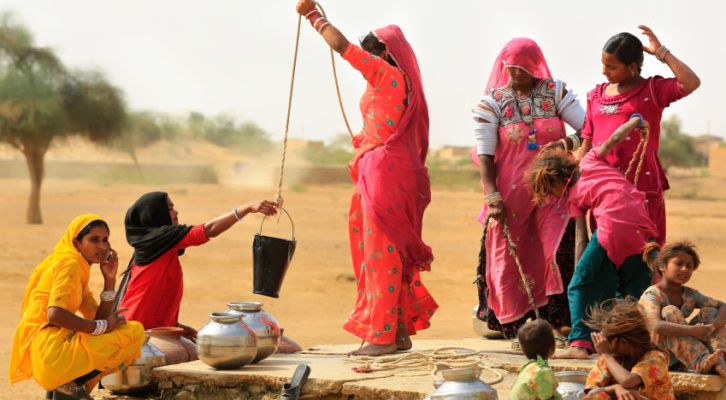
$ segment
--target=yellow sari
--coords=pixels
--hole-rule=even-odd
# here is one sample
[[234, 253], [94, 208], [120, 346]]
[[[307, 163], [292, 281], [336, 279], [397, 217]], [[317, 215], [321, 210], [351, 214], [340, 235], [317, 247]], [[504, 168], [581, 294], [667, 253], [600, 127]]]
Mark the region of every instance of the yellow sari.
[[51, 325], [47, 322], [47, 308], [52, 307], [61, 307], [73, 313], [80, 312], [86, 319], [94, 319], [98, 304], [89, 288], [90, 266], [73, 245], [73, 240], [88, 223], [102, 218], [92, 214], [85, 214], [75, 218], [70, 224], [62, 238], [56, 245], [53, 252], [36, 267], [26, 288], [21, 309], [21, 318], [14, 335], [9, 368], [9, 377], [11, 384], [33, 377], [45, 390], [52, 390], [94, 370], [108, 373], [118, 368], [121, 363], [129, 363], [139, 356], [145, 337], [143, 326], [138, 322], [130, 321], [111, 332], [96, 336]]

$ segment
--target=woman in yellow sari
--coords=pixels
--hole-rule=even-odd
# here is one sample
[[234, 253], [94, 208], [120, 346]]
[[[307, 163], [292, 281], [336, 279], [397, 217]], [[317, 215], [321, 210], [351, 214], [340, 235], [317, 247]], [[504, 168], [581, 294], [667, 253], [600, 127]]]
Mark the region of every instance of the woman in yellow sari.
[[[9, 371], [10, 382], [15, 383], [32, 377], [41, 386], [49, 391], [48, 398], [59, 400], [72, 399], [91, 399], [87, 391], [92, 389], [102, 375], [114, 371], [123, 363], [128, 363], [139, 356], [145, 337], [143, 326], [137, 322], [126, 322], [123, 316], [113, 309], [115, 281], [119, 261], [108, 240], [109, 232], [107, 224], [98, 215], [84, 214], [73, 220], [51, 254], [36, 267], [26, 288], [21, 310], [21, 317], [14, 336]], [[104, 278], [104, 289], [100, 295], [100, 306], [89, 288], [90, 266], [98, 262]], [[79, 310], [83, 317], [76, 315]]]

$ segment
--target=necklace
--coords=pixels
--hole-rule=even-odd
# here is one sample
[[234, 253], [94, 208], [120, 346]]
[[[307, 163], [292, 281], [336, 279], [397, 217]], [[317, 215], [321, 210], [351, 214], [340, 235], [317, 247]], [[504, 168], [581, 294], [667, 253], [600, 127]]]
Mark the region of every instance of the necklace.
[[534, 95], [534, 85], [530, 92], [529, 97], [529, 112], [525, 115], [522, 111], [519, 100], [519, 96], [516, 90], [513, 88], [515, 103], [523, 122], [527, 124], [529, 129], [528, 134], [527, 150], [537, 150], [539, 146], [537, 145], [536, 137], [537, 129], [534, 128], [534, 119], [532, 116], [532, 109], [534, 106], [533, 93]]

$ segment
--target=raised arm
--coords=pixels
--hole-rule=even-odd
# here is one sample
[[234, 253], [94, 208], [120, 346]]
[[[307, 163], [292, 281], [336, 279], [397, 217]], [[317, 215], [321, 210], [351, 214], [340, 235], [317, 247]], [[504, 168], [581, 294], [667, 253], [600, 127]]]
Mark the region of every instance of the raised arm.
[[310, 21], [313, 26], [322, 36], [325, 41], [333, 50], [342, 55], [349, 43], [349, 42], [341, 32], [327, 20], [317, 8], [316, 2], [312, 0], [299, 0], [296, 7], [296, 11]]
[[269, 216], [276, 214], [278, 205], [274, 202], [267, 200], [263, 200], [246, 204], [235, 208], [230, 212], [222, 215], [204, 224], [205, 235], [209, 238], [213, 238], [224, 232], [250, 212], [254, 213], [259, 212]]
[[643, 134], [648, 128], [647, 122], [643, 120], [639, 114], [634, 114], [628, 121], [618, 127], [608, 139], [608, 140], [599, 146], [598, 151], [599, 156], [602, 157], [606, 156], [614, 147], [625, 139], [634, 128], [641, 127]]
[[643, 47], [644, 51], [655, 56], [669, 67], [674, 74], [679, 83], [683, 86], [683, 90], [687, 93], [695, 91], [700, 85], [700, 79], [691, 68], [679, 59], [663, 46], [650, 28], [644, 25], [639, 25], [641, 32], [649, 38], [649, 44]]

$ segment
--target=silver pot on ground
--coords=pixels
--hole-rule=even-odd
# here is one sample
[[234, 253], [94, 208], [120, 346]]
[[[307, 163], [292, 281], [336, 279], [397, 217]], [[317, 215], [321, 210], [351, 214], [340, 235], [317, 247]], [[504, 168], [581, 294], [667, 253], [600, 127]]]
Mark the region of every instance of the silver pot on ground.
[[129, 365], [122, 368], [115, 372], [103, 377], [101, 383], [105, 389], [112, 391], [114, 393], [125, 394], [138, 393], [154, 389], [151, 372], [153, 368], [165, 365], [165, 356], [149, 339], [151, 334], [147, 331], [145, 341], [141, 349], [141, 355]]
[[496, 390], [480, 380], [479, 376], [481, 372], [479, 368], [472, 366], [471, 367], [447, 369], [439, 370], [442, 380], [438, 379], [434, 380], [434, 386], [438, 388], [425, 400], [498, 400], [498, 395]]
[[555, 376], [558, 382], [557, 392], [561, 395], [563, 400], [579, 400], [585, 397], [584, 389], [588, 373], [583, 371], [563, 371], [555, 373]]
[[257, 341], [254, 333], [242, 320], [240, 314], [220, 313], [210, 313], [211, 320], [197, 333], [197, 351], [200, 360], [209, 366], [219, 369], [237, 369], [252, 362], [257, 354]]
[[278, 324], [274, 318], [268, 313], [262, 309], [263, 304], [259, 302], [231, 302], [226, 305], [230, 308], [224, 312], [238, 314], [243, 316], [243, 320], [247, 325], [255, 334], [257, 338], [257, 355], [255, 358], [254, 363], [258, 362], [272, 355], [278, 348], [280, 341], [280, 329]]

